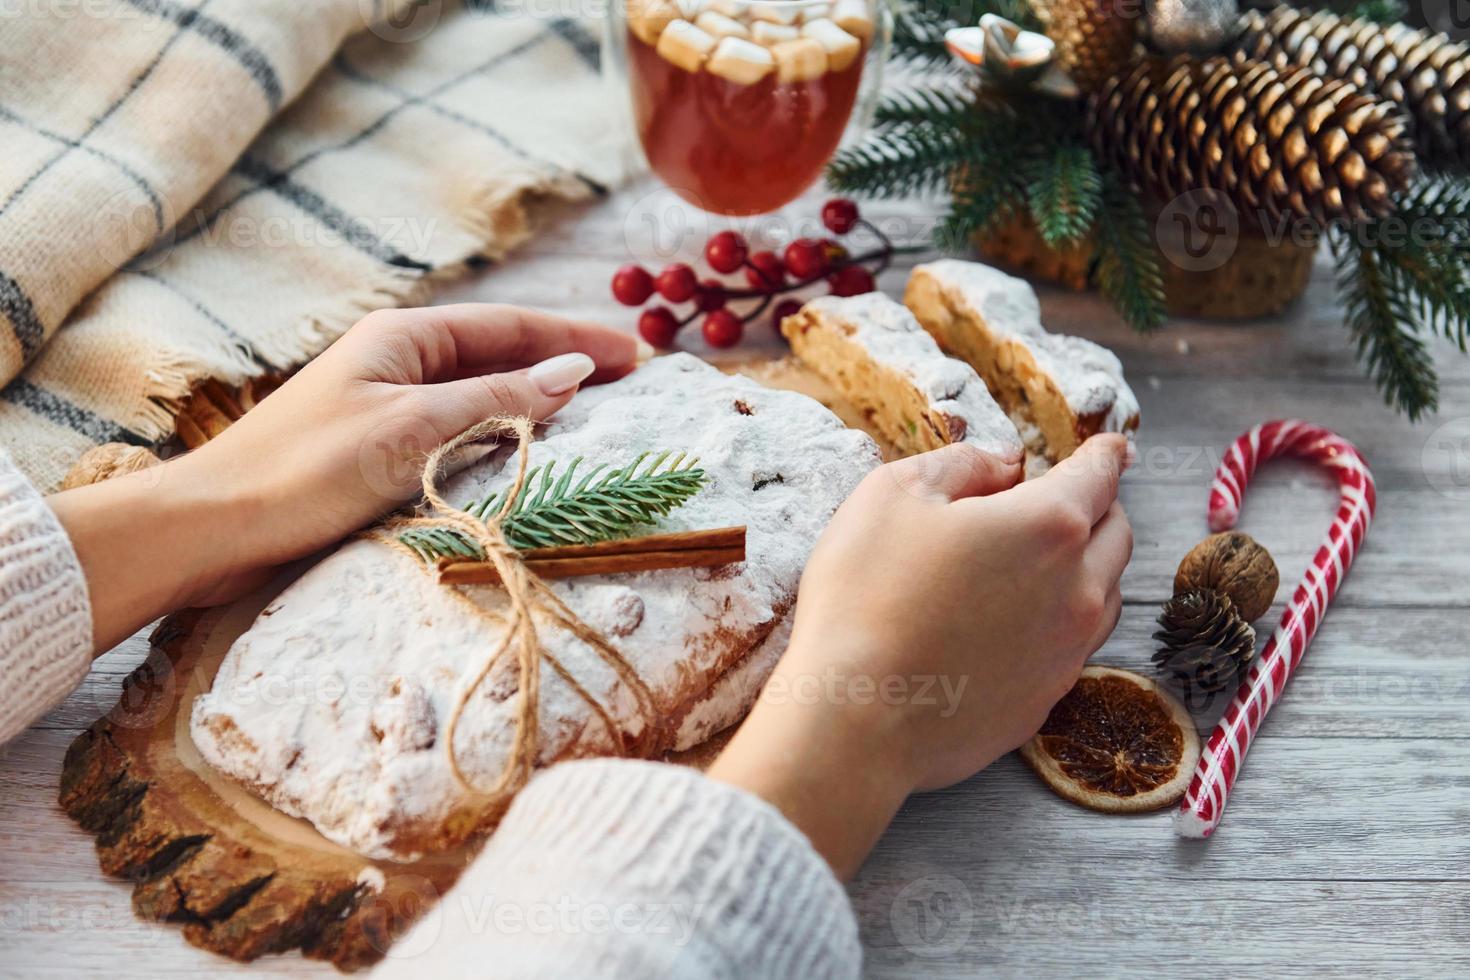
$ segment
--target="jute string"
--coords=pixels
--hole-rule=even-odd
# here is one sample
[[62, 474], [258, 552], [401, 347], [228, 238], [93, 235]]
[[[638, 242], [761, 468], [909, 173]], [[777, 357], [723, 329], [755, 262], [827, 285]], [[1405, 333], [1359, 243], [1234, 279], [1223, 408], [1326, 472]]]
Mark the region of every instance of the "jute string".
[[[503, 802], [520, 789], [532, 774], [539, 746], [539, 705], [541, 661], [545, 660], [599, 718], [621, 755], [629, 754], [629, 745], [610, 711], [540, 642], [538, 619], [562, 628], [593, 649], [631, 690], [649, 728], [656, 724], [652, 692], [625, 658], [601, 633], [584, 623], [525, 563], [520, 553], [507, 541], [501, 526], [525, 487], [534, 424], [527, 418], [495, 417], [472, 426], [430, 453], [420, 474], [428, 516], [401, 516], [389, 520], [369, 536], [422, 559], [398, 539], [398, 533], [415, 528], [436, 528], [457, 531], [476, 543], [498, 574], [509, 604], [509, 617], [491, 615], [455, 585], [444, 585], [471, 613], [495, 628], [504, 627], [489, 653], [461, 685], [445, 731], [446, 752], [454, 776], [463, 788], [492, 802]], [[515, 733], [510, 755], [494, 785], [478, 788], [460, 766], [455, 746], [458, 725], [472, 697], [501, 658], [513, 650], [517, 662], [518, 692]], [[445, 460], [460, 448], [492, 437], [513, 435], [518, 439], [518, 465], [514, 479], [498, 511], [482, 520], [444, 500], [438, 485]]]

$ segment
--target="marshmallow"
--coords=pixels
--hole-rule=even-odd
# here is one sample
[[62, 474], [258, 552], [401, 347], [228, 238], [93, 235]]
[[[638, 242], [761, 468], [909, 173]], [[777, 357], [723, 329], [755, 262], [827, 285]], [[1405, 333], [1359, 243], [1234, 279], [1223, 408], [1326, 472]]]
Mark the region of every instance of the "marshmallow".
[[786, 83], [808, 81], [819, 77], [826, 72], [827, 58], [823, 45], [812, 38], [800, 38], [775, 45], [770, 50], [775, 59], [778, 83]]
[[817, 41], [825, 50], [829, 67], [833, 72], [845, 70], [857, 57], [861, 50], [861, 44], [858, 39], [845, 31], [832, 21], [822, 19], [812, 21], [804, 25], [801, 30], [802, 35]]
[[754, 3], [749, 8], [749, 14], [753, 20], [770, 22], [785, 25], [795, 25], [799, 18], [799, 6], [794, 4], [773, 2], [767, 2]]
[[714, 37], [685, 20], [673, 20], [659, 36], [656, 51], [662, 58], [687, 71], [697, 72], [717, 43]]
[[804, 6], [800, 10], [800, 18], [803, 23], [808, 23], [816, 20], [831, 18], [831, 3], [818, 3]]
[[770, 46], [783, 42], [797, 39], [800, 35], [800, 30], [794, 26], [781, 25], [765, 21], [756, 21], [750, 29], [754, 40], [763, 45]]
[[696, 26], [707, 33], [718, 38], [723, 37], [732, 37], [746, 39], [750, 37], [750, 30], [741, 22], [714, 10], [707, 10], [699, 14], [695, 21]]
[[749, 85], [761, 80], [775, 68], [775, 60], [770, 50], [738, 37], [724, 37], [719, 43], [706, 65], [707, 70], [711, 73], [741, 85]]
[[865, 43], [872, 39], [874, 28], [873, 21], [869, 11], [867, 0], [836, 0], [831, 16], [832, 20], [846, 32], [855, 36]]
[[711, 0], [706, 6], [709, 9], [733, 19], [743, 18], [749, 6], [742, 0]]
[[680, 17], [679, 8], [668, 0], [627, 0], [627, 15], [629, 27], [635, 35], [646, 44], [655, 45], [662, 33], [669, 24]]

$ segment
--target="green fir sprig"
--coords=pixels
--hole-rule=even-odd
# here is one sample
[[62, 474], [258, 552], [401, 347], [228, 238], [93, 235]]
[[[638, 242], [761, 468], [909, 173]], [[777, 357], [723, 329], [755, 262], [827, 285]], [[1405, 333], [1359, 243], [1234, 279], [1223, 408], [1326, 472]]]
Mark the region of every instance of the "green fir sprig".
[[1109, 173], [1103, 176], [1098, 212], [1100, 218], [1095, 224], [1097, 247], [1094, 277], [1100, 291], [1132, 326], [1141, 332], [1151, 332], [1164, 324], [1167, 315], [1166, 300], [1158, 251], [1152, 239], [1147, 218], [1137, 197], [1121, 177]]
[[[628, 537], [685, 503], [705, 486], [709, 477], [694, 459], [667, 451], [656, 454], [644, 452], [626, 466], [610, 470], [601, 463], [576, 480], [577, 467], [584, 461], [579, 456], [557, 477], [555, 461], [530, 470], [520, 492], [500, 526], [508, 542], [518, 550], [594, 543]], [[459, 531], [443, 528], [413, 528], [400, 533], [398, 539], [430, 563], [442, 558], [484, 559], [482, 549]], [[508, 489], [472, 502], [464, 509], [481, 520], [490, 519], [502, 509]]]

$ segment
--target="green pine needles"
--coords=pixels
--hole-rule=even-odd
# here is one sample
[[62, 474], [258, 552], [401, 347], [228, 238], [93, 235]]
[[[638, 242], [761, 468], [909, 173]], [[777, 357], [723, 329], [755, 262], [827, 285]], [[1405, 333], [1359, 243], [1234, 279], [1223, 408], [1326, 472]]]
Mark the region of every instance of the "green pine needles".
[[[963, 252], [1015, 219], [1029, 220], [1047, 245], [1059, 249], [1081, 245], [1091, 249], [1090, 279], [1128, 324], [1143, 332], [1159, 328], [1167, 318], [1161, 260], [1139, 192], [1127, 176], [1096, 156], [1086, 138], [1086, 105], [977, 83], [974, 73], [951, 64], [942, 41], [947, 28], [976, 25], [982, 13], [995, 12], [1031, 30], [1041, 29], [1023, 0], [901, 0], [895, 20], [894, 54], [907, 67], [906, 86], [886, 92], [875, 112], [875, 125], [866, 140], [839, 153], [828, 167], [828, 181], [837, 190], [871, 197], [896, 198], [935, 193], [947, 195], [950, 204], [934, 235], [943, 250]], [[1427, 169], [1424, 177], [1400, 195], [1395, 212], [1376, 220], [1325, 227], [1303, 224], [1299, 230], [1327, 239], [1336, 263], [1338, 291], [1346, 309], [1346, 326], [1360, 359], [1389, 404], [1416, 420], [1438, 406], [1438, 381], [1427, 339], [1439, 333], [1466, 350], [1470, 321], [1470, 172]], [[1403, 5], [1397, 0], [1334, 0], [1333, 6], [1384, 20], [1395, 20]]]
[[1360, 356], [1387, 401], [1415, 420], [1438, 406], [1438, 380], [1424, 339], [1427, 333], [1441, 333], [1465, 352], [1470, 321], [1470, 179], [1443, 174], [1422, 179], [1402, 197], [1394, 214], [1355, 226], [1331, 229], [1330, 241], [1336, 262], [1339, 291], [1347, 310], [1347, 323]]
[[[686, 502], [705, 486], [708, 475], [684, 454], [667, 451], [658, 454], [642, 453], [627, 466], [610, 470], [602, 463], [575, 479], [583, 458], [578, 456], [558, 478], [555, 462], [533, 468], [501, 526], [508, 542], [518, 550], [569, 545], [591, 544], [630, 536]], [[398, 539], [430, 563], [442, 558], [484, 559], [480, 547], [456, 530], [414, 528], [400, 533]], [[505, 505], [504, 493], [493, 493], [468, 505], [465, 511], [482, 520], [493, 516]]]
[[1029, 217], [1048, 246], [1062, 248], [1092, 242], [1094, 280], [1123, 318], [1140, 331], [1156, 330], [1165, 319], [1163, 280], [1145, 216], [1123, 177], [1105, 170], [1084, 140], [1080, 106], [1034, 96], [1024, 99], [1020, 109], [1002, 94], [981, 90], [941, 76], [929, 84], [887, 93], [875, 111], [875, 125], [868, 139], [839, 153], [828, 168], [828, 180], [836, 189], [867, 196], [893, 198], [948, 191], [951, 205], [936, 231], [936, 244], [946, 251], [968, 251], [974, 238], [993, 233], [1014, 217]]

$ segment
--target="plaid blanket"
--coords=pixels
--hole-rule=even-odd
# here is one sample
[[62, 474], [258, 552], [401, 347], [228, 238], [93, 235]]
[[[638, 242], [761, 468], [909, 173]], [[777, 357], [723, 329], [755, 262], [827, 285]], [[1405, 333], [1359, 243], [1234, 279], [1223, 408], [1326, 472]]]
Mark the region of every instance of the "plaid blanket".
[[539, 198], [591, 195], [622, 176], [622, 139], [604, 102], [594, 37], [583, 21], [502, 14], [487, 0], [461, 6], [429, 0], [0, 0], [0, 373], [0, 441], [38, 486], [52, 488], [84, 449], [107, 440], [147, 444], [169, 436], [178, 401], [205, 377], [233, 382], [307, 361], [369, 309], [421, 301], [429, 283], [479, 257], [497, 258], [528, 234], [527, 205]]

